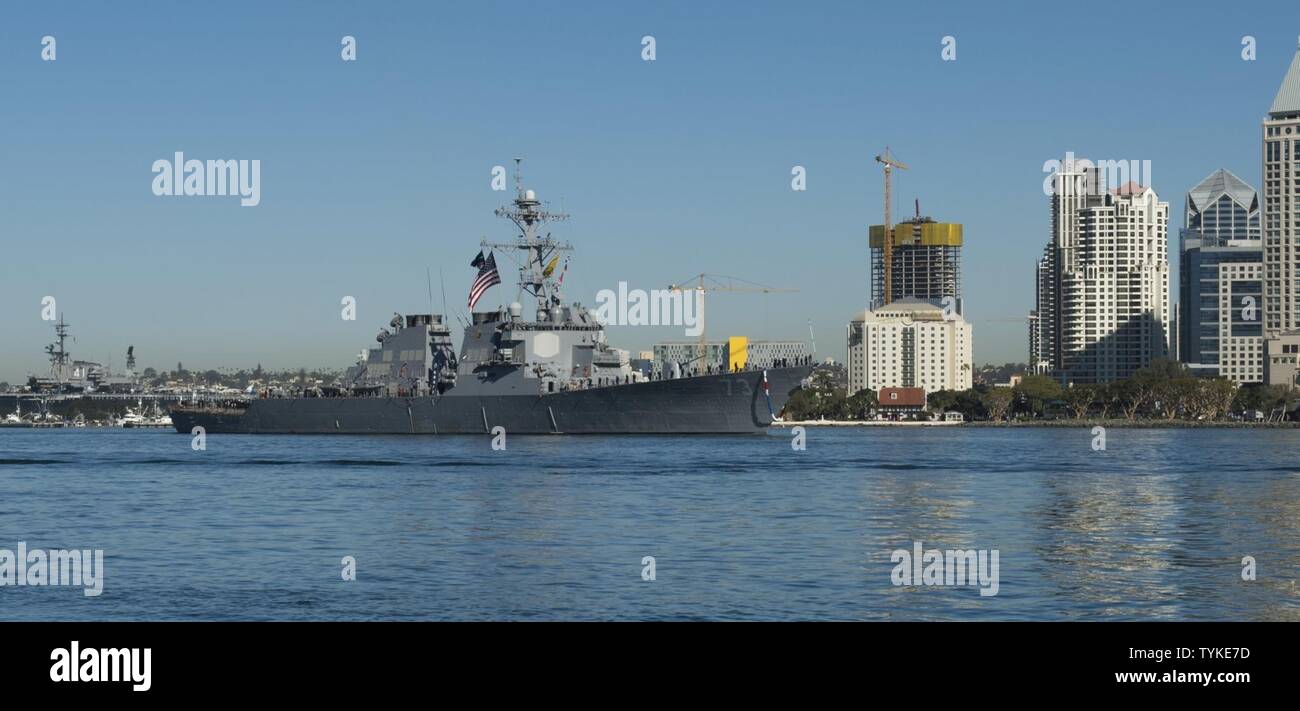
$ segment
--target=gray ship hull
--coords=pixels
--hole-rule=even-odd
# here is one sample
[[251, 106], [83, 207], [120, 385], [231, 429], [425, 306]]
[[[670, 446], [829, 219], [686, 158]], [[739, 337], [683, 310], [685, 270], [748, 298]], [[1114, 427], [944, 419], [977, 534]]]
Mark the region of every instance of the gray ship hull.
[[[272, 398], [254, 400], [242, 411], [181, 407], [173, 408], [171, 414], [177, 432], [189, 434], [199, 425], [208, 433], [325, 434], [485, 434], [500, 426], [509, 434], [708, 434], [761, 432], [771, 424], [768, 401], [762, 385], [763, 371], [733, 373], [635, 383], [547, 394], [455, 395], [455, 390], [438, 397], [409, 397]], [[772, 413], [779, 413], [789, 395], [811, 371], [811, 366], [768, 369]]]

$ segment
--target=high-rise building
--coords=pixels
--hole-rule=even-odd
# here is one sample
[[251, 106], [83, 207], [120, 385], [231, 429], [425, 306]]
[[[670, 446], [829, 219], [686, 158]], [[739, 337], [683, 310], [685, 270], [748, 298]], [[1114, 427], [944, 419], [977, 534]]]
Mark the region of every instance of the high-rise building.
[[847, 326], [847, 348], [848, 392], [852, 394], [865, 389], [876, 391], [885, 387], [921, 388], [928, 392], [943, 390], [969, 390], [972, 386], [972, 350], [971, 327], [960, 314], [919, 299], [906, 298], [864, 313]]
[[1178, 339], [1180, 359], [1198, 374], [1226, 377], [1240, 384], [1263, 381], [1262, 294], [1263, 255], [1260, 234], [1259, 200], [1255, 189], [1227, 170], [1218, 169], [1188, 192], [1185, 205], [1185, 227], [1180, 234], [1180, 313]]
[[1111, 189], [1101, 183], [1102, 174], [1092, 163], [1067, 158], [1054, 175], [1052, 194], [1052, 237], [1037, 267], [1037, 310], [1040, 326], [1039, 352], [1031, 356], [1043, 371], [1066, 383], [1102, 383], [1130, 377], [1135, 371], [1169, 354], [1168, 206], [1152, 189], [1130, 182]]
[[894, 240], [891, 261], [890, 298], [885, 298], [885, 278], [883, 252], [885, 231], [883, 225], [871, 225], [869, 231], [869, 244], [871, 251], [871, 303], [873, 308], [904, 299], [919, 299], [943, 308], [947, 299], [950, 310], [963, 313], [960, 271], [960, 259], [963, 240], [963, 225], [955, 223], [941, 223], [919, 215], [913, 219], [903, 221], [893, 226]]
[[1180, 351], [1178, 346], [1179, 340], [1177, 336], [1182, 322], [1180, 318], [1180, 304], [1175, 302], [1171, 302], [1172, 311], [1169, 328], [1169, 332], [1171, 336], [1169, 340], [1169, 359], [1175, 361], [1180, 361]]
[[1028, 351], [1030, 355], [1028, 363], [1031, 372], [1038, 372], [1037, 367], [1037, 361], [1038, 355], [1041, 351], [1040, 337], [1041, 337], [1039, 316], [1037, 310], [1031, 310], [1028, 315], [1027, 319], [1028, 333]]
[[1054, 245], [1049, 243], [1043, 254], [1035, 263], [1035, 309], [1031, 310], [1029, 325], [1031, 330], [1030, 339], [1030, 352], [1028, 364], [1031, 371], [1036, 374], [1049, 374], [1053, 371], [1055, 359], [1055, 314], [1053, 310], [1055, 301]]
[[1253, 187], [1226, 169], [1217, 169], [1187, 193], [1184, 212], [1185, 229], [1199, 233], [1204, 238], [1217, 241], [1260, 240], [1260, 210], [1257, 192]]
[[[1264, 338], [1278, 341], [1265, 347], [1271, 358], [1277, 358], [1289, 344], [1289, 335], [1300, 329], [1300, 48], [1298, 48], [1262, 125], [1263, 173], [1263, 300]], [[1297, 375], [1278, 363], [1269, 362], [1265, 367], [1266, 381], [1272, 384], [1294, 384]]]

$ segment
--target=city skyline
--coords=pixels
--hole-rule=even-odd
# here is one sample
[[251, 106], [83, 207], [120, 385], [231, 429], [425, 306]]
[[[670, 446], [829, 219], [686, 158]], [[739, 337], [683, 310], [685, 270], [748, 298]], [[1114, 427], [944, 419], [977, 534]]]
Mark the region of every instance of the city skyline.
[[[1026, 361], [1023, 320], [1034, 300], [1030, 266], [1050, 231], [1042, 196], [1043, 163], [1069, 152], [1095, 159], [1151, 160], [1154, 191], [1172, 203], [1211, 171], [1224, 167], [1260, 188], [1259, 126], [1296, 51], [1295, 28], [1266, 26], [1248, 4], [1214, 26], [1140, 7], [1136, 18], [1169, 29], [1155, 46], [1134, 45], [1095, 17], [1074, 26], [1089, 52], [1055, 54], [1053, 59], [1126, 110], [1064, 117], [1056, 106], [1059, 78], [1024, 67], [1042, 49], [1031, 39], [1006, 34], [978, 9], [952, 5], [937, 21], [919, 9], [842, 7], [824, 17], [740, 17], [717, 10], [672, 6], [612, 16], [595, 7], [558, 9], [542, 36], [504, 23], [491, 38], [480, 29], [509, 13], [477, 8], [434, 13], [414, 5], [377, 19], [335, 4], [315, 13], [249, 6], [243, 22], [200, 8], [167, 9], [127, 26], [107, 8], [20, 8], [0, 36], [0, 66], [19, 101], [0, 107], [0, 120], [23, 139], [8, 147], [2, 205], [0, 380], [18, 383], [48, 367], [41, 350], [54, 332], [38, 315], [47, 294], [73, 325], [75, 357], [120, 364], [133, 344], [142, 367], [346, 367], [394, 312], [442, 311], [444, 280], [449, 318], [468, 289], [478, 238], [508, 238], [507, 226], [490, 215], [510, 194], [491, 191], [492, 169], [522, 154], [526, 184], [576, 218], [556, 234], [575, 243], [570, 297], [591, 304], [597, 291], [623, 280], [641, 288], [662, 287], [702, 270], [800, 289], [799, 293], [711, 299], [709, 334], [769, 340], [805, 339], [812, 319], [820, 357], [845, 358], [842, 324], [868, 305], [868, 225], [881, 223], [881, 177], [870, 157], [888, 145], [912, 168], [895, 176], [895, 216], [906, 216], [915, 198], [924, 213], [965, 226], [963, 293], [977, 363]], [[261, 204], [240, 208], [238, 199], [155, 197], [149, 165], [178, 151], [199, 159], [261, 160]], [[1186, 89], [1211, 80], [1224, 94], [1172, 127], [1163, 119]], [[612, 327], [610, 342], [633, 353], [681, 334], [670, 328]], [[1056, 10], [1029, 8], [1023, 28], [1045, 31], [1061, 18]], [[520, 65], [514, 49], [543, 42], [546, 55]], [[338, 58], [342, 36], [357, 37], [357, 62]], [[58, 60], [41, 61], [41, 37], [58, 38]], [[864, 41], [879, 12], [896, 31]], [[355, 322], [338, 318], [345, 295], [359, 301]], [[807, 190], [791, 191], [791, 169], [806, 168]], [[658, 41], [655, 62], [642, 61], [642, 36]], [[493, 304], [513, 301], [511, 290], [498, 286], [484, 298]], [[1257, 40], [1257, 60], [1243, 61], [1243, 35]], [[939, 56], [948, 35], [956, 39], [956, 61]], [[1170, 270], [1177, 274], [1177, 242], [1170, 239]]]

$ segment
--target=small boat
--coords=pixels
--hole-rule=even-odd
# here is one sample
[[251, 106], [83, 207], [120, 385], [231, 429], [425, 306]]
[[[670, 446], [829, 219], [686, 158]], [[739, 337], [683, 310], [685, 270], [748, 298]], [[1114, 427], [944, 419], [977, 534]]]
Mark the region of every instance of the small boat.
[[152, 405], [152, 412], [147, 413], [143, 404], [140, 400], [135, 410], [129, 408], [120, 421], [121, 426], [125, 428], [172, 428], [173, 424], [171, 417], [160, 410], [156, 402]]

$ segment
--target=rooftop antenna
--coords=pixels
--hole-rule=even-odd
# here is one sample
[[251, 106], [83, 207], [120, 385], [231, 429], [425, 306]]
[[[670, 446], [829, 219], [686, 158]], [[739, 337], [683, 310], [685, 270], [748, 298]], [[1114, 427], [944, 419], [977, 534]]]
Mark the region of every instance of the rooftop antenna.
[[443, 308], [444, 314], [445, 314], [455, 317], [462, 326], [463, 327], [468, 325], [461, 317], [459, 313], [452, 313], [448, 314], [445, 286], [445, 279], [443, 274], [443, 270], [440, 266], [440, 285], [442, 294]]
[[808, 325], [812, 350], [812, 355], [815, 356], [816, 354], [815, 336], [813, 328], [813, 323], [811, 319], [808, 319]]
[[428, 294], [429, 310], [431, 315], [433, 312], [433, 305], [431, 285], [431, 275], [430, 268], [426, 265], [426, 281]]

